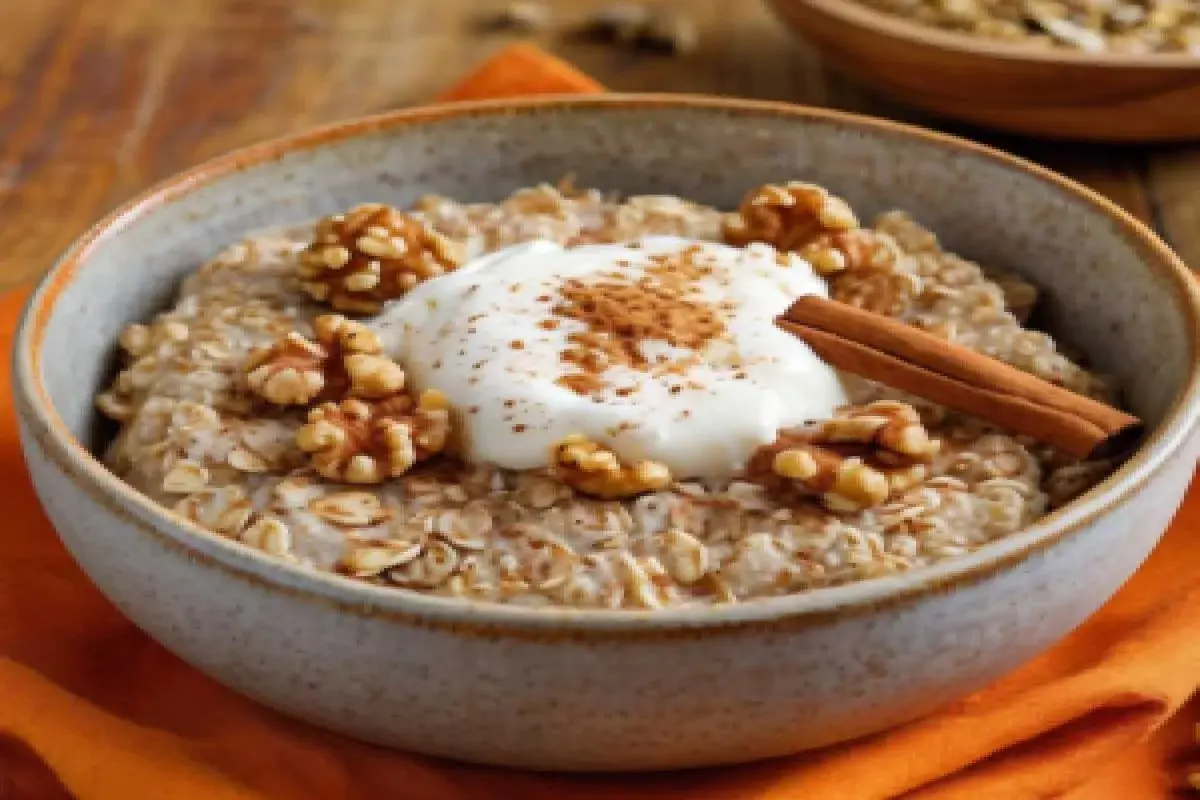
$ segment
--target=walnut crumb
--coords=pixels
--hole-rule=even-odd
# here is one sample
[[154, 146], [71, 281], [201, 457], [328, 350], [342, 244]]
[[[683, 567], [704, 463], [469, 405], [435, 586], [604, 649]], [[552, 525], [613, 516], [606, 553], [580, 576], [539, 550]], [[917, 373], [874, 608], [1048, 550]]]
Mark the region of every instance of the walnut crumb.
[[664, 464], [652, 461], [642, 461], [623, 465], [613, 451], [580, 435], [571, 435], [558, 442], [551, 450], [551, 473], [564, 483], [582, 493], [606, 499], [622, 498], [666, 488], [671, 482], [670, 472]]

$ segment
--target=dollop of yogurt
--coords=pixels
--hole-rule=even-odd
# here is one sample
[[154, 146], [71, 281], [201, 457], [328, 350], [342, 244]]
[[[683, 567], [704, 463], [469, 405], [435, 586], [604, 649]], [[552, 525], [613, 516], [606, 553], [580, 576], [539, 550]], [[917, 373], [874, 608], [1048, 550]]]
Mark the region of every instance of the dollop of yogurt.
[[[758, 446], [772, 442], [780, 429], [825, 417], [848, 400], [838, 374], [798, 339], [777, 328], [773, 319], [802, 294], [828, 295], [826, 285], [802, 258], [779, 255], [765, 244], [739, 248], [672, 237], [650, 237], [631, 244], [588, 245], [570, 248], [543, 241], [522, 244], [475, 259], [454, 272], [422, 284], [386, 310], [372, 326], [404, 366], [411, 386], [443, 391], [457, 412], [467, 460], [518, 470], [547, 466], [552, 445], [569, 434], [582, 434], [613, 449], [624, 460], [652, 459], [666, 464], [676, 478], [719, 479], [738, 472]], [[564, 354], [595, 338], [596, 325], [561, 311], [592, 285], [656, 286], [665, 281], [687, 300], [686, 313], [704, 309], [711, 336], [699, 343], [646, 339], [634, 344], [642, 363], [613, 363], [588, 375], [586, 391], [563, 377], [578, 374], [580, 367]], [[689, 263], [683, 275], [671, 275], [673, 259]]]

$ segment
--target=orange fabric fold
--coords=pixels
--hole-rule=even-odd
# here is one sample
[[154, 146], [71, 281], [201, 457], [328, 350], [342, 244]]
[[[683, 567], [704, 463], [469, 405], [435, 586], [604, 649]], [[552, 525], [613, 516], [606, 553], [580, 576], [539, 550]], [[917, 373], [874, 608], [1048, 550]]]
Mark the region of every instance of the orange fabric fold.
[[[1167, 536], [1144, 567], [1097, 615], [1051, 651], [987, 689], [936, 715], [873, 737], [800, 756], [747, 766], [670, 774], [618, 776], [556, 776], [461, 765], [360, 744], [283, 717], [229, 691], [169, 654], [127, 622], [90, 584], [60, 545], [33, 495], [18, 448], [8, 371], [0, 375], [0, 468], [4, 558], [0, 562], [0, 796], [22, 800], [176, 798], [183, 800], [281, 800], [398, 797], [438, 800], [521, 798], [525, 800], [662, 798], [666, 800], [868, 800], [903, 796], [912, 800], [1059, 798], [1090, 800], [1166, 797], [1180, 779], [1197, 708], [1188, 704], [1200, 678], [1200, 490], [1194, 487]], [[530, 93], [598, 91], [598, 85], [572, 68], [524, 44], [503, 52], [443, 99]], [[22, 293], [0, 296], [0, 350], [9, 351]]]
[[436, 101], [460, 101], [554, 94], [579, 94], [598, 93], [605, 90], [601, 84], [564, 61], [560, 60], [529, 44], [519, 43], [505, 48], [498, 56], [488, 60], [449, 89], [435, 97]]

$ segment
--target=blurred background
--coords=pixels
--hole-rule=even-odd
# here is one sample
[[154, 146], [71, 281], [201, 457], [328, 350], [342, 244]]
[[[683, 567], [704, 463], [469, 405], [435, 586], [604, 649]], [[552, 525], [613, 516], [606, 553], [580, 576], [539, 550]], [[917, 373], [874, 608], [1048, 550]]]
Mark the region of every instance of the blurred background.
[[1200, 264], [1200, 146], [1091, 146], [1051, 143], [995, 134], [935, 119], [886, 100], [827, 66], [756, 0], [705, 0], [647, 3], [683, 21], [676, 47], [624, 48], [579, 34], [578, 27], [612, 2], [546, 0], [527, 21], [527, 4], [457, 0], [41, 0], [35, 3], [4, 0], [0, 35], [0, 290], [36, 277], [72, 238], [109, 208], [155, 180], [231, 148], [324, 122], [424, 102], [506, 44], [527, 39], [576, 65], [613, 90], [698, 92], [775, 99], [839, 108], [910, 121], [982, 140], [1036, 160], [1092, 186], [1158, 228], [1189, 263]]

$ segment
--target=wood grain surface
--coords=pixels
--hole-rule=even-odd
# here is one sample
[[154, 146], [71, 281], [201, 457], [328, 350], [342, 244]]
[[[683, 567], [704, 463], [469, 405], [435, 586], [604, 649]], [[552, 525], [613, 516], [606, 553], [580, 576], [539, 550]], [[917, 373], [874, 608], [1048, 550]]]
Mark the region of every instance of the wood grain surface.
[[[7, 2], [0, 18], [0, 290], [33, 279], [46, 269], [64, 246], [106, 210], [148, 184], [196, 162], [235, 147], [316, 124], [422, 102], [519, 34], [480, 31], [479, 20], [504, 4], [469, 0], [41, 0], [35, 3]], [[681, 0], [673, 6], [700, 26], [699, 48], [682, 58], [631, 53], [566, 35], [572, 25], [606, 1], [556, 0], [550, 29], [529, 38], [586, 70], [612, 89], [701, 92], [776, 99], [854, 110], [916, 122], [996, 144], [1057, 169], [1100, 191], [1156, 227], [1189, 263], [1200, 267], [1200, 145], [1147, 148], [1049, 144], [989, 134], [925, 117], [885, 100], [825, 66], [753, 0]]]

